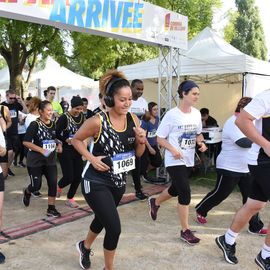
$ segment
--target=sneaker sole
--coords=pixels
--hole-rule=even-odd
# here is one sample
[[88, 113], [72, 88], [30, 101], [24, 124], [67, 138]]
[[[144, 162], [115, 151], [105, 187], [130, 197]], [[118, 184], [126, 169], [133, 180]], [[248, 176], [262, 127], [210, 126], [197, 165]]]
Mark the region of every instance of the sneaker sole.
[[197, 224], [202, 225], [206, 225], [207, 223], [208, 222], [202, 223], [200, 221], [199, 222], [197, 218], [196, 220], [195, 220]]
[[200, 241], [196, 243], [192, 243], [186, 240], [185, 238], [181, 237], [180, 236], [180, 240], [181, 240], [186, 243], [192, 246], [199, 244]]
[[248, 229], [247, 232], [252, 235], [262, 236], [266, 236], [268, 234], [262, 234], [254, 232], [253, 232]]
[[60, 218], [61, 216], [60, 214], [60, 216], [47, 213], [46, 215], [49, 217]]
[[265, 269], [263, 265], [258, 261], [257, 256], [255, 259], [255, 262], [260, 268]]
[[226, 250], [225, 252], [224, 248], [220, 242], [218, 236], [215, 240], [216, 243], [218, 247], [222, 250], [224, 258], [229, 264], [234, 264], [232, 265], [237, 264], [233, 262], [227, 257]]
[[81, 251], [79, 245], [80, 242], [77, 242], [76, 244], [76, 248], [80, 256], [79, 259], [79, 263], [82, 269], [87, 270], [87, 268], [83, 267], [83, 266], [81, 262], [82, 258]]
[[152, 213], [151, 208], [150, 198], [148, 198], [148, 202], [149, 210], [148, 212], [150, 217], [153, 221], [157, 221], [156, 220], [155, 218], [154, 220], [151, 214]]

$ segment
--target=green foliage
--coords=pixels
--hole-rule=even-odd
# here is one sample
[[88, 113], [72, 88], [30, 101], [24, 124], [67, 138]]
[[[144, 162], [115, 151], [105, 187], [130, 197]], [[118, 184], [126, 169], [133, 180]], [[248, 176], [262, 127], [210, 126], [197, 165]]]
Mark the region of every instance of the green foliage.
[[224, 38], [228, 43], [232, 43], [231, 42], [235, 35], [235, 27], [236, 21], [239, 15], [239, 12], [231, 10], [230, 10], [228, 15], [229, 19], [227, 24], [224, 29]]
[[231, 42], [232, 45], [237, 48], [244, 53], [263, 60], [267, 60], [267, 49], [265, 43], [265, 38], [263, 29], [260, 18], [258, 9], [255, 5], [255, 0], [236, 0], [236, 6], [238, 10], [239, 14], [236, 20], [235, 25], [235, 34]]
[[[116, 68], [120, 65], [127, 65], [150, 59], [158, 56], [158, 48], [144, 45], [121, 41], [115, 39], [100, 37], [79, 33], [72, 32], [72, 37], [74, 44], [73, 56], [69, 66], [73, 71], [78, 72], [84, 75], [97, 79], [108, 69]], [[215, 9], [221, 7], [221, 1], [219, 0], [168, 0], [154, 0], [149, 2], [179, 13], [189, 17], [189, 38], [191, 38], [207, 26], [211, 26], [214, 12]]]
[[22, 72], [26, 67], [31, 73], [38, 55], [46, 56], [49, 54], [54, 55], [64, 63], [64, 47], [62, 34], [59, 30], [52, 27], [20, 21], [1, 18], [0, 21], [0, 53], [4, 58], [10, 70], [10, 87], [16, 90], [19, 95], [25, 84], [26, 83], [22, 77]]

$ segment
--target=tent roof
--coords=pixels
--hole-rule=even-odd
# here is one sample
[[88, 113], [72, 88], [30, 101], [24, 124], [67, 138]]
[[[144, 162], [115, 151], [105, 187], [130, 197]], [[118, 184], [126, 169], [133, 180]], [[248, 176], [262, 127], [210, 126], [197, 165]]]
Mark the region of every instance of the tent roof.
[[[209, 27], [207, 27], [202, 31], [188, 43], [188, 50], [185, 54], [180, 56], [180, 75], [200, 75], [221, 74], [242, 73], [246, 72], [270, 75], [270, 62], [262, 61], [246, 55], [228, 43]], [[158, 78], [158, 69], [159, 59], [155, 58], [150, 60], [131, 65], [123, 66], [119, 67], [118, 69], [124, 72], [127, 77], [131, 80], [137, 78], [143, 79], [150, 78]]]
[[[97, 82], [90, 78], [82, 76], [71, 71], [64, 67], [61, 67], [60, 64], [55, 61], [52, 57], [48, 57], [46, 61], [45, 68], [39, 71], [34, 70], [31, 76], [31, 80], [30, 85], [37, 86], [37, 80], [40, 78], [41, 88], [46, 88], [51, 85], [52, 85], [58, 88], [65, 87], [69, 87], [73, 89], [81, 89], [82, 87], [97, 88]], [[8, 67], [4, 67], [4, 68], [0, 70], [0, 89], [8, 89], [9, 85], [9, 72]]]

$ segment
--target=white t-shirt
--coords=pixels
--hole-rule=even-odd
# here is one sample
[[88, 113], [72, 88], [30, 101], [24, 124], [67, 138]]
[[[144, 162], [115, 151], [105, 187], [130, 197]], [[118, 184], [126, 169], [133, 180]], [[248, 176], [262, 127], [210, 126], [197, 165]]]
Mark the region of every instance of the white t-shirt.
[[[258, 132], [264, 136], [270, 142], [270, 89], [269, 89], [262, 92], [253, 98], [253, 100], [243, 109], [256, 119], [255, 122], [255, 126]], [[257, 144], [253, 143], [251, 148], [248, 154], [248, 164], [253, 165], [257, 165], [261, 163], [266, 163], [270, 164], [270, 158], [266, 155], [261, 147]]]
[[216, 168], [223, 169], [235, 172], [244, 173], [248, 173], [249, 171], [247, 163], [247, 159], [249, 148], [243, 148], [237, 145], [235, 142], [240, 139], [246, 137], [241, 131], [235, 124], [236, 117], [237, 116], [233, 115], [225, 122], [222, 133], [222, 148], [220, 153], [217, 158], [216, 163]]
[[140, 116], [144, 115], [147, 110], [148, 112], [148, 104], [146, 100], [142, 97], [140, 97], [136, 100], [132, 100], [132, 104], [129, 110], [130, 112], [135, 114], [140, 117]]
[[27, 129], [31, 122], [36, 120], [39, 116], [40, 115], [35, 115], [31, 113], [27, 114], [25, 121], [25, 123], [26, 129]]
[[177, 106], [167, 112], [163, 118], [160, 124], [156, 133], [158, 137], [162, 138], [166, 138], [169, 143], [182, 153], [184, 159], [174, 159], [171, 152], [166, 149], [165, 152], [165, 167], [180, 165], [184, 165], [188, 167], [194, 166], [194, 157], [195, 153], [196, 139], [197, 135], [201, 133], [202, 129], [201, 115], [199, 111], [192, 107], [190, 113], [183, 113]]

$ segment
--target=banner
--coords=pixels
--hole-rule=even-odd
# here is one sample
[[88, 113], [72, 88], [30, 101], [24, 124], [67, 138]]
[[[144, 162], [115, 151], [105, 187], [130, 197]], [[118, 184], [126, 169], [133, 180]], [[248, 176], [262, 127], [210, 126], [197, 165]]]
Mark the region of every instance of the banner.
[[91, 34], [100, 35], [116, 38], [152, 45], [160, 45], [178, 48], [185, 50], [187, 49], [187, 41], [188, 21], [187, 17], [140, 0], [88, 0], [0, 0], [0, 16], [8, 18], [43, 24], [51, 25], [59, 28], [68, 29], [72, 31], [87, 32]]

